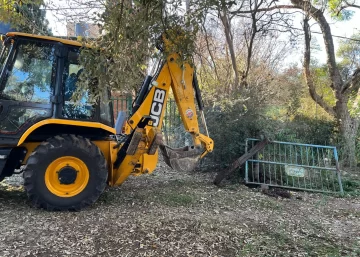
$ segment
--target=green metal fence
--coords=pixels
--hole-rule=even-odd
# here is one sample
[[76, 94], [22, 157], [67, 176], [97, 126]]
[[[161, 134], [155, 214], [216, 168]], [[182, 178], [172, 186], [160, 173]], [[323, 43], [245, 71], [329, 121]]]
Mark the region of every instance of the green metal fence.
[[132, 108], [132, 104], [133, 100], [132, 96], [122, 96], [120, 97], [112, 97], [111, 99], [113, 106], [114, 119], [116, 120], [117, 117], [119, 112], [121, 111], [125, 111], [127, 114], [128, 116], [130, 113]]
[[[293, 189], [298, 189], [310, 191], [327, 192], [338, 192], [343, 193], [336, 147], [275, 141], [272, 142], [246, 162], [245, 167], [245, 181], [249, 184], [264, 184], [276, 187], [281, 187]], [[247, 149], [251, 148], [260, 140], [250, 138], [246, 142]]]

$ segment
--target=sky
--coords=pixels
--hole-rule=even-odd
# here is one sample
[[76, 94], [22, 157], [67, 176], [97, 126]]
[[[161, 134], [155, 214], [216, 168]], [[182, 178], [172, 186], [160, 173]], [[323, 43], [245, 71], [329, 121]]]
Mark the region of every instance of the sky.
[[49, 22], [50, 27], [52, 31], [55, 36], [67, 36], [66, 23], [65, 21], [60, 21], [57, 17], [53, 16], [56, 14], [55, 13], [51, 11], [47, 11], [46, 14], [46, 18]]

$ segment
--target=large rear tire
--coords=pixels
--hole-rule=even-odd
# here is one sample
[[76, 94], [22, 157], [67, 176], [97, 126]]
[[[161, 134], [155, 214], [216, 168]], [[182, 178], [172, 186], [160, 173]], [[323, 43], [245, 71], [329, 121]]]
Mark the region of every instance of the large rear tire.
[[29, 157], [24, 172], [24, 185], [28, 196], [34, 206], [51, 211], [56, 210], [79, 210], [94, 203], [105, 189], [107, 180], [108, 173], [106, 161], [100, 149], [88, 139], [79, 136], [71, 135], [61, 135], [49, 139], [39, 145]]

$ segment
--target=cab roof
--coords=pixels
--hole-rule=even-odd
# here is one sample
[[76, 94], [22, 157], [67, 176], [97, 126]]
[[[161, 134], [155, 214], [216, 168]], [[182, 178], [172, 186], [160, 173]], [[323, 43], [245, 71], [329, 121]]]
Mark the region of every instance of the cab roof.
[[38, 35], [25, 33], [17, 32], [9, 32], [5, 35], [11, 37], [18, 36], [32, 38], [46, 40], [58, 42], [68, 45], [77, 46], [81, 47], [82, 45], [83, 47], [83, 43], [77, 41], [66, 39], [55, 37]]

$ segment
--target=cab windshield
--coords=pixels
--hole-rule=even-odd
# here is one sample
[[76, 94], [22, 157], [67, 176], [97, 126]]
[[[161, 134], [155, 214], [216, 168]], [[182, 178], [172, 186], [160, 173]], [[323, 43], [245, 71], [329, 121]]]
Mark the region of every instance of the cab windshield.
[[53, 90], [55, 75], [55, 48], [54, 44], [40, 41], [28, 40], [19, 39], [16, 44], [16, 48], [10, 60], [5, 62], [5, 69], [2, 76], [2, 91], [0, 97], [2, 99], [23, 102], [27, 102], [43, 104], [50, 104], [50, 101]]

